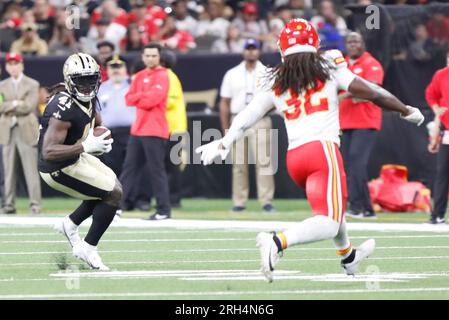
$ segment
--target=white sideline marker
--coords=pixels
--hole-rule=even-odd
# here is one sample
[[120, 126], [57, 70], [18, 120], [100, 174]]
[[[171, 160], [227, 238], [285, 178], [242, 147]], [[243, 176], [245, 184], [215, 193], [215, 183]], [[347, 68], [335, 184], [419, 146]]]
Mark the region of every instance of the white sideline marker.
[[[159, 221], [150, 221], [139, 219], [122, 218], [118, 221], [113, 222], [110, 226], [115, 227], [140, 228], [174, 228], [181, 229], [185, 228], [190, 229], [224, 229], [247, 230], [283, 230], [295, 225], [298, 222], [268, 221], [248, 221], [226, 220], [186, 220], [170, 219]], [[401, 223], [383, 223], [349, 222], [347, 228], [351, 231], [407, 231], [430, 232], [449, 232], [449, 224], [441, 225]], [[56, 222], [60, 221], [61, 217], [16, 217], [0, 216], [0, 226], [4, 225], [35, 226], [53, 226]], [[91, 222], [90, 218], [83, 226], [88, 226]]]
[[0, 299], [48, 299], [95, 298], [112, 298], [116, 297], [120, 298], [143, 297], [153, 297], [159, 299], [162, 297], [176, 297], [203, 296], [207, 297], [220, 296], [244, 296], [253, 295], [268, 296], [268, 298], [274, 295], [297, 295], [295, 296], [317, 294], [315, 295], [332, 294], [352, 294], [375, 293], [402, 293], [406, 292], [411, 293], [441, 292], [445, 293], [449, 292], [449, 287], [436, 287], [434, 288], [407, 288], [385, 289], [358, 289], [336, 290], [299, 290], [245, 291], [216, 291], [194, 292], [141, 292], [105, 293], [49, 294], [7, 295], [0, 295]]

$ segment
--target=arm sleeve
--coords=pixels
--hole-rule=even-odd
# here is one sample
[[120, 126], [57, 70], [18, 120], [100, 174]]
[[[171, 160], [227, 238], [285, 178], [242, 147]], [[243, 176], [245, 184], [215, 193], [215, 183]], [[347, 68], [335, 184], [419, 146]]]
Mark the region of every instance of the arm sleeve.
[[227, 72], [224, 77], [223, 80], [220, 90], [220, 96], [224, 98], [231, 98], [232, 96], [231, 83], [230, 74], [231, 73]]
[[347, 91], [352, 81], [355, 79], [356, 75], [349, 70], [347, 63], [342, 53], [338, 50], [330, 50], [325, 52], [324, 56], [332, 68], [332, 77], [336, 80], [338, 89], [342, 90]]
[[13, 104], [12, 106], [13, 101], [5, 101], [3, 96], [4, 95], [0, 93], [1, 98], [0, 105], [0, 114], [5, 113], [7, 113], [14, 110]]
[[372, 63], [368, 68], [365, 75], [364, 74], [364, 79], [371, 82], [376, 83], [376, 84], [381, 86], [383, 82], [384, 76], [384, 71], [382, 67], [379, 63]]
[[142, 93], [141, 97], [136, 105], [139, 108], [148, 110], [154, 107], [159, 105], [164, 99], [167, 99], [169, 87], [168, 73], [166, 71], [165, 73], [158, 75], [154, 85], [146, 92]]
[[74, 117], [72, 113], [72, 108], [76, 108], [78, 106], [71, 106], [71, 100], [68, 96], [61, 94], [57, 94], [51, 98], [47, 105], [44, 112], [49, 114], [49, 116], [61, 121], [71, 122]]
[[141, 96], [141, 92], [138, 92], [137, 89], [137, 81], [139, 81], [139, 79], [137, 76], [131, 83], [130, 87], [126, 95], [125, 96], [125, 101], [127, 106], [136, 106]]
[[37, 107], [39, 98], [38, 99], [39, 91], [39, 85], [37, 82], [33, 82], [33, 83], [30, 89], [26, 94], [22, 102], [17, 105], [16, 112], [17, 115], [26, 115], [33, 112], [36, 108]]
[[223, 138], [222, 143], [225, 148], [229, 148], [233, 142], [239, 139], [243, 135], [245, 131], [251, 127], [264, 116], [268, 112], [273, 108], [273, 101], [271, 92], [262, 91], [256, 94], [248, 106], [241, 111], [234, 119], [230, 128], [226, 135]]
[[439, 105], [440, 103], [441, 96], [441, 92], [439, 89], [438, 73], [433, 78], [430, 84], [427, 86], [425, 94], [428, 105], [431, 107], [434, 105]]

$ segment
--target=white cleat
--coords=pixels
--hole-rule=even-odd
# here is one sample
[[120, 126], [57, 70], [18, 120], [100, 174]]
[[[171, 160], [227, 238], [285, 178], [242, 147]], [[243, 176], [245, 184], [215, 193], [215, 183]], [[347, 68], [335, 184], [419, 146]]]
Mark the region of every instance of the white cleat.
[[77, 258], [85, 262], [93, 269], [97, 269], [103, 271], [109, 271], [109, 268], [103, 264], [102, 260], [97, 251], [97, 247], [90, 245], [84, 241], [82, 241], [73, 247], [73, 255]]
[[355, 275], [361, 262], [371, 255], [374, 251], [375, 247], [375, 240], [373, 239], [369, 239], [361, 244], [360, 246], [354, 249], [355, 251], [355, 256], [353, 261], [349, 263], [341, 263], [341, 265], [347, 275]]
[[65, 236], [68, 240], [72, 248], [77, 244], [81, 242], [81, 237], [80, 239], [79, 233], [78, 226], [72, 222], [70, 218], [67, 216], [60, 221], [56, 224], [54, 225], [54, 229]]
[[261, 271], [265, 277], [268, 282], [273, 282], [273, 273], [275, 265], [280, 261], [281, 255], [278, 251], [277, 246], [273, 239], [273, 234], [262, 232], [257, 235], [256, 240], [256, 244], [260, 251], [261, 261]]

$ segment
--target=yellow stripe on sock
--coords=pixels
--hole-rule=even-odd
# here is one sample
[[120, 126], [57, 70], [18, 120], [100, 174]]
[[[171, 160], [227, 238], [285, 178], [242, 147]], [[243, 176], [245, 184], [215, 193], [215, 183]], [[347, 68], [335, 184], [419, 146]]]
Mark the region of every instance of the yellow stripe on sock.
[[282, 245], [282, 249], [286, 249], [287, 247], [287, 240], [285, 236], [282, 232], [281, 232], [277, 234], [280, 239], [281, 239]]
[[349, 252], [351, 251], [352, 247], [352, 245], [349, 245], [349, 247], [345, 249], [341, 250], [336, 250], [337, 254], [340, 255], [345, 255]]

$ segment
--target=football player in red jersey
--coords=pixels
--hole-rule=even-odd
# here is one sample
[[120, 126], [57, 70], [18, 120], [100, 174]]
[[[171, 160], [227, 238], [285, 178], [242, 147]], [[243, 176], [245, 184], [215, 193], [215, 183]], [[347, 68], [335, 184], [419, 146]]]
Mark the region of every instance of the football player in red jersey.
[[287, 157], [287, 167], [289, 174], [299, 187], [304, 188], [312, 209], [313, 216], [283, 232], [271, 234], [263, 232], [258, 234], [257, 241], [261, 256], [262, 272], [268, 281], [272, 281], [274, 268], [286, 247], [328, 239], [333, 239], [337, 252], [341, 257], [341, 264], [347, 275], [354, 275], [361, 262], [374, 251], [375, 245], [374, 239], [367, 240], [357, 248], [352, 247], [347, 233], [344, 211], [347, 197], [346, 178], [339, 149], [339, 119], [338, 90], [349, 91], [354, 97], [369, 100], [381, 107], [399, 113], [402, 119], [419, 125], [425, 120], [419, 109], [405, 105], [389, 92], [376, 85], [359, 78], [348, 69], [345, 59], [338, 50], [331, 50], [323, 53], [319, 51], [319, 37], [313, 26], [305, 19], [293, 19], [285, 26], [280, 35], [279, 45], [283, 61], [264, 76], [257, 93], [249, 105], [238, 114], [226, 135], [221, 139], [199, 147], [196, 151], [201, 154], [201, 159], [205, 165], [211, 164], [216, 157], [226, 158], [232, 143], [243, 135], [244, 131], [249, 128], [274, 107], [283, 115], [289, 142]]

